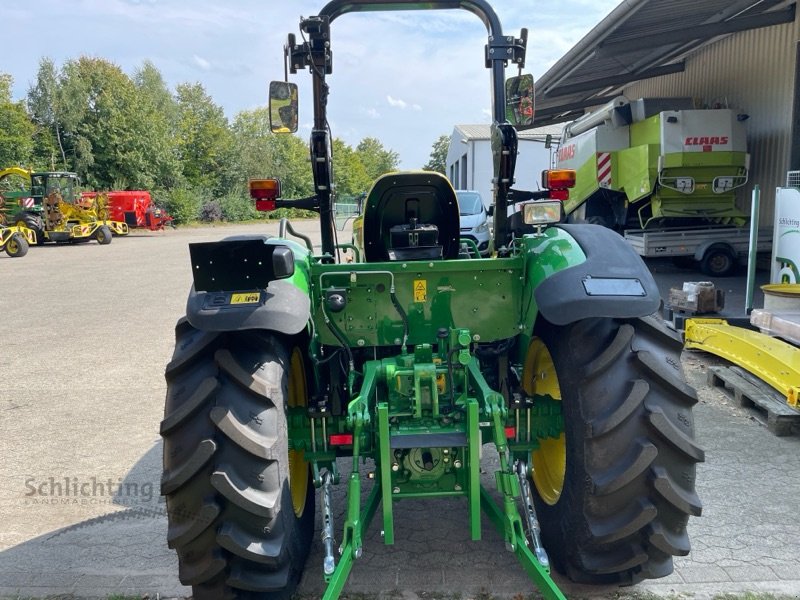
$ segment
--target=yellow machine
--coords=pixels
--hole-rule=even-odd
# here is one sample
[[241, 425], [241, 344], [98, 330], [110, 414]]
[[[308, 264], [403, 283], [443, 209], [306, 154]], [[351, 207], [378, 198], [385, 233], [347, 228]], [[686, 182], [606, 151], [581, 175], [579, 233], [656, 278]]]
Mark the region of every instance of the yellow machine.
[[103, 196], [87, 201], [83, 199], [79, 200], [76, 192], [78, 183], [77, 174], [68, 172], [32, 172], [19, 167], [0, 170], [0, 183], [11, 181], [11, 177], [20, 178], [25, 185], [14, 186], [7, 184], [0, 189], [0, 224], [12, 224], [34, 230], [35, 243], [39, 244], [48, 241], [60, 242], [97, 240], [102, 245], [110, 243], [113, 235], [126, 235], [129, 231], [126, 223], [108, 219], [108, 212]]
[[7, 227], [0, 224], [0, 252], [5, 250], [9, 257], [15, 258], [24, 256], [28, 253], [29, 246], [35, 243], [35, 235], [34, 231], [25, 227]]

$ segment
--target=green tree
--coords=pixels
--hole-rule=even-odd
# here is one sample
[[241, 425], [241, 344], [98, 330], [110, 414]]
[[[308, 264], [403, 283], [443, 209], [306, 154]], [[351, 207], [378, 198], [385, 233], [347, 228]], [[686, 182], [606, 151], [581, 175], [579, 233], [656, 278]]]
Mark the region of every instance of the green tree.
[[239, 190], [242, 195], [247, 195], [246, 185], [249, 178], [268, 177], [276, 177], [281, 180], [283, 196], [287, 198], [300, 197], [310, 195], [313, 190], [311, 174], [308, 159], [308, 147], [298, 136], [282, 134], [277, 135], [270, 132], [268, 108], [258, 108], [253, 110], [243, 111], [237, 114], [231, 127], [233, 139], [231, 149], [232, 159], [228, 161], [229, 166], [225, 174], [225, 188], [229, 190]]
[[341, 140], [333, 139], [333, 146], [334, 184], [337, 194], [344, 196], [356, 195], [369, 189], [373, 180], [369, 175], [365, 166], [360, 160], [358, 152]]
[[63, 145], [63, 134], [60, 121], [60, 104], [61, 100], [60, 85], [56, 68], [51, 59], [45, 57], [40, 60], [36, 83], [29, 89], [27, 99], [29, 112], [36, 129], [34, 135], [34, 161], [35, 165], [44, 169], [55, 170], [59, 168], [65, 170], [70, 168]]
[[399, 154], [393, 151], [384, 148], [382, 144], [378, 139], [372, 137], [368, 137], [361, 140], [356, 148], [356, 152], [360, 161], [364, 166], [368, 177], [373, 181], [383, 174], [397, 170], [399, 165]]
[[178, 109], [177, 132], [178, 155], [181, 162], [184, 176], [190, 186], [219, 190], [219, 185], [226, 168], [226, 163], [232, 156], [231, 151], [232, 137], [228, 122], [221, 107], [215, 104], [200, 83], [188, 84], [184, 83], [176, 86]]
[[29, 118], [23, 102], [12, 102], [11, 89], [14, 79], [9, 75], [0, 72], [0, 168], [20, 164], [24, 165], [30, 162], [33, 150], [33, 143], [32, 139], [35, 129]]
[[133, 77], [136, 94], [136, 128], [139, 142], [146, 153], [150, 164], [148, 168], [149, 178], [155, 187], [164, 188], [173, 188], [182, 182], [182, 168], [178, 156], [178, 146], [176, 137], [178, 117], [178, 107], [159, 70], [150, 62], [146, 61]]
[[441, 135], [433, 144], [429, 159], [429, 161], [422, 167], [424, 170], [435, 171], [440, 173], [446, 175], [446, 160], [448, 152], [450, 139], [448, 135]]

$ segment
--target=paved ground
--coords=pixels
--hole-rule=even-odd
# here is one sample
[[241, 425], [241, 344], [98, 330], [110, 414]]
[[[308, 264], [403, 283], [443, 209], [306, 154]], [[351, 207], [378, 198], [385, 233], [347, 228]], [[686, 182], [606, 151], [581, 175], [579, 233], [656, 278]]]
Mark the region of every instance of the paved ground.
[[[172, 350], [172, 326], [181, 314], [190, 282], [187, 243], [255, 230], [249, 226], [136, 234], [100, 248], [97, 244], [35, 248], [23, 259], [0, 258], [0, 310], [6, 325], [0, 348], [0, 368], [5, 386], [0, 389], [0, 597], [23, 598], [62, 594], [90, 597], [118, 594], [188, 596], [190, 591], [178, 583], [176, 556], [165, 547], [166, 521], [158, 492], [161, 450], [158, 433], [165, 389], [162, 374]], [[800, 597], [800, 574], [795, 564], [800, 551], [800, 519], [796, 510], [800, 489], [800, 435], [776, 439], [752, 415], [733, 406], [717, 391], [705, 387], [705, 370], [715, 360], [692, 353], [684, 359], [692, 383], [701, 389], [695, 424], [708, 461], [699, 468], [698, 487], [705, 506], [703, 518], [691, 521], [692, 555], [676, 561], [676, 572], [668, 578], [639, 585], [632, 592], [702, 597], [725, 592], [763, 591]], [[472, 543], [465, 536], [466, 511], [459, 501], [443, 502], [434, 515], [420, 502], [407, 501], [397, 506], [395, 547], [382, 547], [375, 526], [370, 530], [364, 557], [356, 566], [346, 591], [377, 598], [379, 592], [397, 591], [396, 597], [411, 600], [425, 591], [447, 593], [449, 598], [474, 598], [483, 590], [503, 599], [531, 593], [532, 587], [493, 531], [484, 526], [484, 542]], [[321, 548], [316, 538], [300, 593], [307, 599], [321, 596]], [[660, 263], [653, 265], [662, 284], [706, 278]], [[582, 588], [563, 583], [569, 598], [595, 596], [617, 598], [617, 590]], [[741, 294], [741, 280], [725, 280], [730, 298]], [[340, 490], [338, 524], [343, 506]], [[315, 223], [300, 227], [314, 232]]]

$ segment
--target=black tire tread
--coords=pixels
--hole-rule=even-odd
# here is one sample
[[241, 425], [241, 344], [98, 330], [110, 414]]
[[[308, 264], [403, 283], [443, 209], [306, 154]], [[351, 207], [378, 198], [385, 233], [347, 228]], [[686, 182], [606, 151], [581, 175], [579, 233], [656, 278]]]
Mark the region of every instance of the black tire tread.
[[675, 336], [656, 319], [599, 319], [589, 319], [561, 327], [544, 322], [538, 325], [535, 334], [543, 339], [553, 358], [561, 389], [567, 448], [567, 469], [562, 496], [551, 506], [533, 493], [543, 538], [554, 566], [579, 583], [628, 585], [646, 578], [665, 576], [672, 572], [672, 556], [688, 554], [689, 542], [686, 527], [689, 517], [701, 513], [701, 504], [694, 487], [695, 465], [705, 458], [702, 449], [695, 443], [691, 408], [697, 401], [696, 391], [685, 383], [680, 365], [680, 346], [675, 343]]
[[169, 523], [167, 542], [178, 553], [180, 581], [193, 587], [194, 598], [251, 598], [251, 592], [265, 593], [261, 598], [288, 600], [300, 577], [313, 532], [314, 487], [310, 484], [304, 514], [298, 519], [294, 514], [288, 482], [286, 422], [283, 410], [287, 385], [288, 354], [281, 340], [263, 332], [211, 333], [198, 331], [184, 318], [177, 323], [175, 352], [166, 369], [167, 397], [161, 432], [164, 439], [164, 469], [161, 494], [166, 495]]

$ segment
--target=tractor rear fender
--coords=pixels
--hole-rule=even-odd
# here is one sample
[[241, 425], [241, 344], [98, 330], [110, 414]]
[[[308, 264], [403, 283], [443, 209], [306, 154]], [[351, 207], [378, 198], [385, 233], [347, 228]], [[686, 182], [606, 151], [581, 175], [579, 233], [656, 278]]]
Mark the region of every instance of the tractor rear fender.
[[586, 318], [604, 317], [627, 318], [650, 315], [659, 309], [661, 298], [656, 283], [643, 261], [619, 234], [602, 226], [587, 224], [558, 225], [576, 242], [586, 257], [585, 261], [564, 268], [547, 277], [534, 291], [534, 297], [540, 313], [546, 320], [555, 325], [564, 325]]
[[236, 331], [258, 329], [293, 335], [305, 330], [309, 320], [311, 304], [309, 295], [308, 250], [290, 240], [270, 239], [266, 236], [238, 236], [211, 243], [190, 244], [194, 282], [190, 290], [186, 309], [187, 319], [193, 327], [206, 331]]

